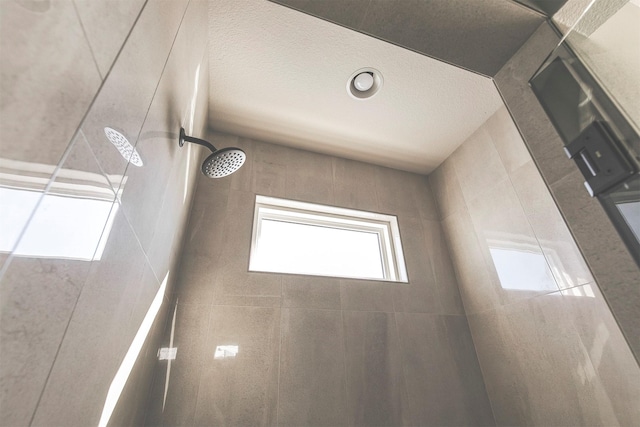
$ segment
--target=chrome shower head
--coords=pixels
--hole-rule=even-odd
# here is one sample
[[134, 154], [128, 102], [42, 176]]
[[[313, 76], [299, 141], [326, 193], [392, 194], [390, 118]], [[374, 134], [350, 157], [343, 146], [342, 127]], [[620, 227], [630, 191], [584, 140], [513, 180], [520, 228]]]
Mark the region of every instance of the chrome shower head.
[[185, 133], [184, 128], [180, 128], [179, 146], [182, 147], [185, 141], [205, 146], [213, 152], [205, 160], [201, 168], [204, 175], [211, 178], [221, 178], [230, 175], [239, 169], [244, 163], [246, 159], [246, 155], [244, 151], [238, 148], [230, 147], [218, 150], [211, 144], [204, 140], [188, 136]]

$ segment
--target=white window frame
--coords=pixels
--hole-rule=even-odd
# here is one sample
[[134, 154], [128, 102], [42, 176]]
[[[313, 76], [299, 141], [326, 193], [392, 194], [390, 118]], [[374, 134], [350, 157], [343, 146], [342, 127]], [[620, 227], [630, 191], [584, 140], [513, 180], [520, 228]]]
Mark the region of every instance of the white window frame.
[[303, 202], [257, 195], [255, 205], [250, 257], [249, 270], [290, 274], [306, 274], [298, 272], [277, 270], [258, 266], [259, 262], [258, 242], [263, 220], [272, 220], [307, 225], [335, 228], [344, 230], [374, 233], [378, 235], [379, 247], [382, 262], [383, 278], [345, 276], [330, 274], [310, 273], [310, 275], [374, 280], [379, 281], [399, 282], [408, 283], [408, 278], [402, 248], [398, 224], [396, 216]]

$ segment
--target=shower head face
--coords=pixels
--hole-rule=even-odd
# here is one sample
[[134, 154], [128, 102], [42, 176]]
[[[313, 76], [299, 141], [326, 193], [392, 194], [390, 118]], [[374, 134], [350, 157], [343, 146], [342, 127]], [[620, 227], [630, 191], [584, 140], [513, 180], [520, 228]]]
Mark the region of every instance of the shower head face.
[[244, 163], [246, 159], [246, 155], [244, 151], [238, 148], [229, 147], [217, 151], [208, 156], [204, 162], [201, 169], [205, 175], [211, 178], [221, 178], [229, 175], [237, 171]]

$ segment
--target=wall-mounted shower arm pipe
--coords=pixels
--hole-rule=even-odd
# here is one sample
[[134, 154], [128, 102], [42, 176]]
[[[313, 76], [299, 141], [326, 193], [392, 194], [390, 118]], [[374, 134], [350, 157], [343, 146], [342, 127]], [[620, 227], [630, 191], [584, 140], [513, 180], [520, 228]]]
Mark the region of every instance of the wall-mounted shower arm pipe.
[[186, 141], [207, 147], [212, 153], [205, 160], [201, 168], [202, 173], [211, 178], [221, 178], [229, 175], [237, 171], [244, 163], [246, 159], [246, 154], [241, 148], [229, 147], [218, 150], [209, 142], [198, 138], [187, 136], [183, 127], [180, 128], [179, 146], [182, 147]]
[[211, 152], [213, 152], [217, 151], [215, 147], [210, 143], [207, 141], [197, 138], [189, 136], [186, 135], [184, 128], [181, 128], [180, 131], [179, 146], [181, 147], [183, 146], [185, 141], [193, 143], [207, 147]]

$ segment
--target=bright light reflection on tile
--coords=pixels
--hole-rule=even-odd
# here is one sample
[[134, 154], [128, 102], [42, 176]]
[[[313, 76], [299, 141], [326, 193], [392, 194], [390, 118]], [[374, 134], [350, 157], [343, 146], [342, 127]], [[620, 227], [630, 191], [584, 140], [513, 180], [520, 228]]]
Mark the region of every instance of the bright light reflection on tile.
[[[22, 256], [84, 260], [100, 259], [102, 252], [99, 243], [104, 229], [107, 237], [113, 222], [109, 221], [112, 204], [116, 210], [118, 205], [113, 205], [113, 201], [102, 198], [78, 197], [47, 194], [42, 200], [26, 231], [13, 254]], [[41, 193], [25, 190], [0, 188], [0, 199], [4, 205], [0, 211], [0, 221], [7, 232], [0, 233], [0, 251], [10, 252], [21, 227], [24, 222], [25, 209], [33, 206], [33, 197], [40, 197]]]
[[216, 347], [215, 353], [214, 355], [214, 359], [233, 358], [237, 356], [238, 350], [238, 345], [221, 345]]
[[109, 421], [139, 354], [155, 320], [163, 301], [169, 275], [168, 271], [154, 298], [118, 370], [110, 386], [105, 402], [99, 423], [100, 427], [108, 425]]
[[575, 288], [566, 289], [562, 291], [562, 295], [567, 296], [584, 297], [595, 298], [595, 295], [590, 285], [582, 285], [584, 286], [573, 287]]
[[505, 289], [518, 290], [532, 290], [536, 291], [553, 290], [557, 290], [557, 287], [546, 262], [545, 258], [542, 254], [523, 250], [507, 249], [502, 248], [490, 247], [490, 253], [500, 281], [501, 287]]

